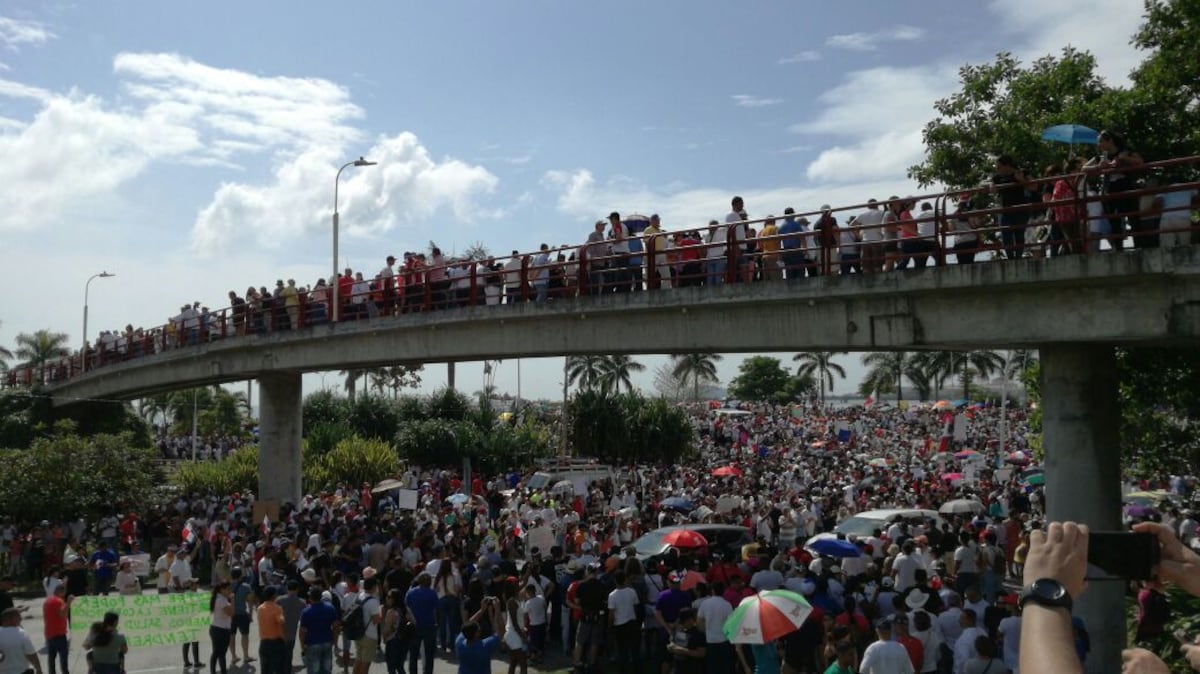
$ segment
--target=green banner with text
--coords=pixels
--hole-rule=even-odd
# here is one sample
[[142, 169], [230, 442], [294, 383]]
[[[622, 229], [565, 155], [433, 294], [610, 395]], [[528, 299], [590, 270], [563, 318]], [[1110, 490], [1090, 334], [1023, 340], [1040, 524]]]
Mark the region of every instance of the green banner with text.
[[85, 635], [92, 624], [101, 621], [106, 612], [116, 612], [120, 617], [118, 631], [125, 635], [131, 648], [178, 644], [200, 641], [210, 623], [209, 594], [202, 592], [186, 593], [95, 596], [76, 597], [71, 605], [71, 631], [77, 635]]

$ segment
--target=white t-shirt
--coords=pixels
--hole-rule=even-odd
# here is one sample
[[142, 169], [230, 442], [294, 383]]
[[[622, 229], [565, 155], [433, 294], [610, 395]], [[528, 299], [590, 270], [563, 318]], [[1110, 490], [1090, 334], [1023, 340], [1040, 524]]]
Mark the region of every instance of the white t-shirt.
[[190, 584], [193, 577], [189, 562], [187, 558], [182, 556], [177, 556], [176, 560], [170, 565], [169, 572], [172, 583], [172, 589], [181, 588], [185, 590], [190, 589]]
[[15, 626], [11, 627], [0, 627], [0, 674], [20, 674], [32, 668], [27, 656], [36, 654], [37, 650], [29, 636], [22, 628]]
[[914, 670], [907, 651], [903, 645], [894, 641], [875, 641], [865, 649], [859, 670], [863, 674], [913, 674]]
[[855, 219], [855, 225], [859, 227], [861, 232], [863, 243], [869, 243], [883, 240], [883, 229], [877, 226], [883, 222], [884, 211], [878, 208], [866, 210]]
[[226, 629], [231, 629], [232, 615], [225, 611], [231, 606], [229, 601], [224, 595], [217, 595], [211, 617], [211, 624], [215, 627]]
[[547, 608], [545, 598], [541, 595], [534, 595], [525, 601], [525, 611], [529, 618], [530, 625], [541, 625], [547, 623]]
[[1018, 674], [1021, 630], [1021, 616], [1010, 616], [1001, 620], [997, 630], [1003, 641], [1003, 659], [1005, 666], [1011, 670], [1012, 674]]
[[962, 674], [965, 663], [977, 656], [974, 644], [976, 639], [980, 636], [986, 636], [986, 634], [980, 627], [971, 627], [963, 630], [962, 634], [957, 639], [954, 646], [954, 670], [955, 674]]
[[964, 629], [960, 626], [961, 609], [957, 607], [951, 607], [935, 617], [942, 634], [946, 644], [954, 644]]
[[723, 625], [733, 609], [729, 602], [720, 596], [710, 596], [702, 600], [697, 611], [697, 616], [704, 624], [706, 643], [712, 644], [725, 643], [727, 640], [723, 632]]
[[619, 587], [609, 594], [607, 603], [608, 609], [613, 612], [613, 625], [622, 625], [636, 619], [635, 606], [638, 600], [636, 592], [631, 587]]
[[173, 563], [165, 553], [157, 559], [155, 565], [154, 570], [156, 577], [156, 588], [163, 589], [169, 588], [170, 573], [170, 569]]
[[957, 573], [978, 573], [977, 552], [973, 546], [965, 546], [961, 545], [954, 551], [954, 556], [955, 566]]
[[356, 600], [362, 600], [363, 621], [366, 627], [364, 638], [373, 639], [379, 642], [380, 636], [381, 622], [377, 624], [372, 622], [373, 618], [381, 614], [382, 607], [379, 599], [372, 595], [367, 595], [364, 591], [356, 598], [352, 596], [348, 597], [351, 608]]
[[750, 583], [751, 588], [761, 591], [778, 589], [783, 586], [784, 579], [781, 573], [770, 569], [766, 569], [755, 573], [752, 577]]
[[915, 555], [908, 555], [902, 553], [896, 557], [893, 563], [893, 570], [895, 574], [895, 590], [901, 594], [906, 591], [915, 584], [915, 571], [924, 567]]

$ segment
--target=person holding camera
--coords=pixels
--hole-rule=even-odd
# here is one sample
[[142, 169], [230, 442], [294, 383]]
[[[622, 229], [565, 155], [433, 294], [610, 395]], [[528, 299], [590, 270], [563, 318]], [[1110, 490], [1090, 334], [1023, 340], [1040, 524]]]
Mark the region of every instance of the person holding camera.
[[[1023, 622], [1020, 667], [1022, 674], [1061, 674], [1084, 671], [1075, 648], [1075, 636], [1071, 616], [1072, 603], [1086, 588], [1088, 545], [1088, 527], [1072, 522], [1053, 522], [1043, 531], [1032, 531], [1030, 538], [1030, 546], [1024, 569], [1025, 589], [1022, 593]], [[1160, 544], [1159, 579], [1176, 585], [1195, 596], [1200, 596], [1200, 556], [1183, 545], [1169, 526], [1145, 521], [1133, 527], [1134, 532], [1155, 534]], [[1166, 674], [1169, 670], [1164, 662], [1148, 650], [1134, 647], [1123, 652], [1122, 674]], [[1200, 641], [1182, 644], [1185, 656], [1193, 668], [1200, 672]]]

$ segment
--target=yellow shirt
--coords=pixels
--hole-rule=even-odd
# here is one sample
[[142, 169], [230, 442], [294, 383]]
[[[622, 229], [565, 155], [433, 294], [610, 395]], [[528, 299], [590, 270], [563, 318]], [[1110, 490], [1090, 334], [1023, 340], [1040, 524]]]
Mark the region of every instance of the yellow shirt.
[[257, 611], [260, 640], [284, 639], [284, 615], [281, 607], [274, 601], [262, 602]]
[[764, 227], [759, 234], [759, 238], [758, 247], [765, 253], [777, 253], [781, 248], [781, 239], [763, 240], [767, 237], [772, 237], [778, 235], [777, 227], [773, 224]]

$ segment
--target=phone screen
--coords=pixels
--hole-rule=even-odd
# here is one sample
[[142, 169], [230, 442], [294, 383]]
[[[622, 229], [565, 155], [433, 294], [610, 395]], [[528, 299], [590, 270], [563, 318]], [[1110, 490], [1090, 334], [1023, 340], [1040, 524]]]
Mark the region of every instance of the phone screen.
[[1128, 532], [1091, 532], [1088, 536], [1088, 571], [1086, 576], [1087, 580], [1149, 580], [1155, 577], [1160, 558], [1160, 547], [1155, 534]]

